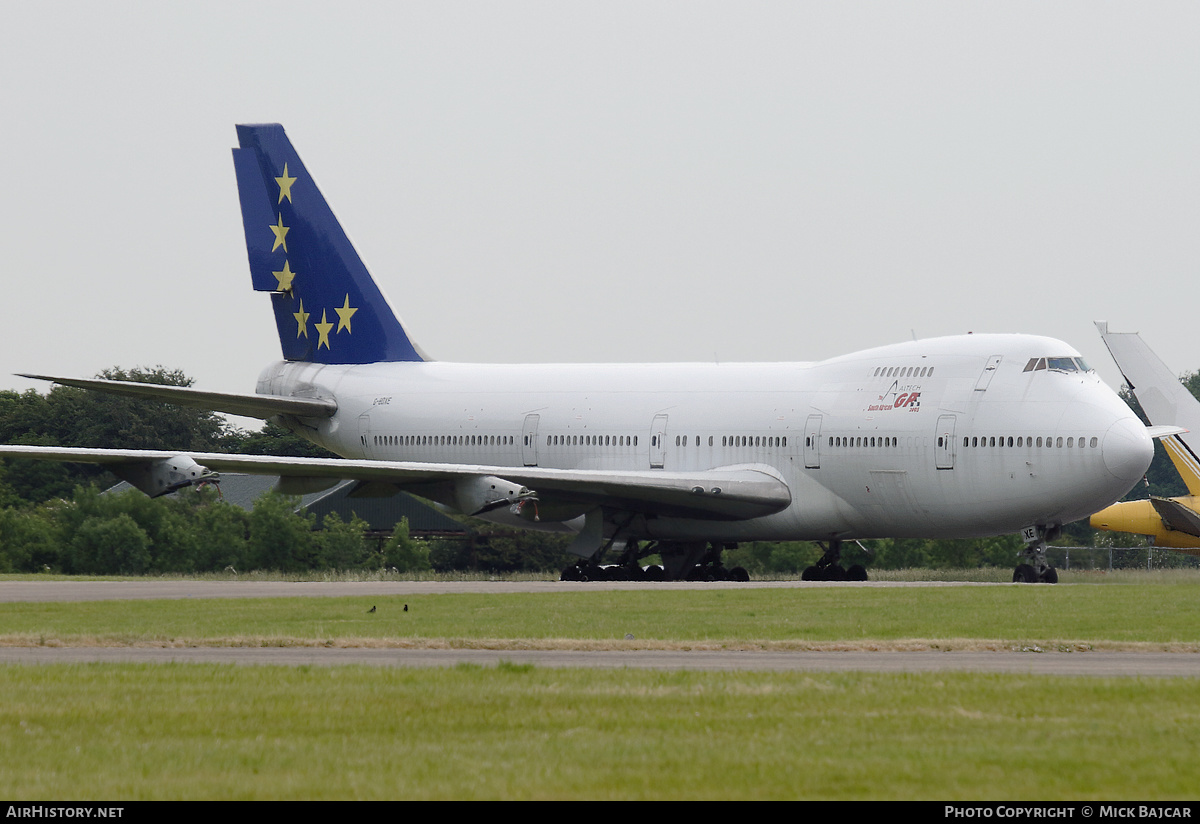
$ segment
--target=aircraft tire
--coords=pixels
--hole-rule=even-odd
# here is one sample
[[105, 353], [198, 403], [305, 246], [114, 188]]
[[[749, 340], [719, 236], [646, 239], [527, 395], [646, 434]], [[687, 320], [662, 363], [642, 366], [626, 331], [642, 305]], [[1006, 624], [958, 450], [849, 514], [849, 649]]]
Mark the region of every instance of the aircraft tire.
[[659, 565], [649, 565], [644, 571], [644, 575], [643, 579], [647, 581], [666, 581], [666, 576], [665, 571], [663, 567]]
[[868, 580], [868, 575], [866, 569], [861, 565], [856, 564], [850, 567], [846, 573], [846, 580], [851, 581], [860, 582]]
[[1020, 564], [1015, 568], [1012, 580], [1015, 583], [1038, 583], [1038, 576], [1034, 568], [1028, 564]]
[[1047, 567], [1040, 577], [1041, 583], [1054, 584], [1058, 583], [1058, 575], [1057, 570], [1053, 567]]

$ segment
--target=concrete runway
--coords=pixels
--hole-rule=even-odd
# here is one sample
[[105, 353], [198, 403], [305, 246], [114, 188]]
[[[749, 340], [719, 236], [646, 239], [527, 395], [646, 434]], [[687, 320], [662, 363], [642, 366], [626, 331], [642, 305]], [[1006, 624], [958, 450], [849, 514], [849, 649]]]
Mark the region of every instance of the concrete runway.
[[629, 651], [397, 649], [296, 647], [196, 647], [190, 648], [0, 647], [0, 663], [38, 664], [99, 662], [180, 663], [209, 663], [251, 665], [333, 665], [356, 664], [397, 667], [427, 667], [472, 664], [491, 667], [503, 662], [550, 667], [628, 668], [678, 670], [806, 672], [865, 671], [888, 673], [950, 671], [1080, 676], [1200, 677], [1200, 655], [1184, 653], [1087, 652], [1075, 653], [989, 652], [926, 652], [700, 651], [633, 650]]
[[[1160, 677], [1200, 677], [1200, 654], [1152, 652], [928, 651], [747, 651], [609, 650], [605, 651], [284, 647], [0, 647], [0, 663], [167, 662], [298, 665], [358, 664], [400, 667], [452, 666], [463, 663], [491, 666], [503, 661], [547, 667], [575, 667], [769, 671], [851, 671], [900, 672], [957, 671], [1087, 676]], [[797, 588], [819, 586], [1013, 586], [1009, 584], [837, 583], [759, 582], [747, 584], [668, 583], [664, 584], [526, 582], [348, 582], [328, 583], [161, 581], [103, 582], [29, 581], [0, 583], [0, 602], [13, 602], [262, 597], [357, 597], [475, 592], [506, 593], [590, 591], [598, 589], [697, 588]]]
[[0, 581], [0, 603], [24, 602], [210, 598], [321, 597], [355, 597], [468, 593], [540, 593], [662, 589], [666, 590], [841, 587], [1018, 586], [1011, 584], [979, 584], [956, 582], [799, 582], [795, 581], [732, 583], [666, 582], [662, 583], [635, 582], [483, 581], [448, 582], [381, 581], [377, 582], [258, 582], [251, 580], [221, 581], [185, 581], [148, 579], [135, 581]]

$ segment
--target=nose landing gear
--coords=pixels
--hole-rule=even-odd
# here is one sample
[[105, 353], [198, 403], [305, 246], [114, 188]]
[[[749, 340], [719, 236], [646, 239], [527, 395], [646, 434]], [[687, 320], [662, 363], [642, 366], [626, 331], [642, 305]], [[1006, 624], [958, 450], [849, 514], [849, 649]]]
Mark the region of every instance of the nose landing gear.
[[1026, 545], [1022, 553], [1024, 561], [1015, 568], [1012, 579], [1013, 583], [1041, 583], [1054, 584], [1058, 582], [1058, 574], [1056, 569], [1048, 563], [1046, 556], [1047, 540], [1057, 537], [1061, 534], [1061, 527], [1032, 526], [1025, 529], [1022, 533]]

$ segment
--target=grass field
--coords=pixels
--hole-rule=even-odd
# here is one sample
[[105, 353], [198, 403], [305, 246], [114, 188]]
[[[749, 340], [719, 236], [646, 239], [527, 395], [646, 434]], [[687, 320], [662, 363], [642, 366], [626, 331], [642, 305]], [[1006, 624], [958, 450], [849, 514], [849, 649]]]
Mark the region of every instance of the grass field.
[[[1200, 682], [1190, 679], [1044, 677], [951, 673], [898, 675], [567, 670], [513, 665], [424, 669], [92, 664], [0, 666], [0, 794], [9, 799], [643, 799], [769, 799], [1142, 800], [1195, 798], [1200, 742]], [[428, 595], [364, 600], [353, 598], [0, 604], [0, 644], [297, 644], [720, 647], [1045, 645], [1200, 650], [1200, 579], [1183, 577], [1107, 578], [1114, 585], [1039, 587], [737, 589], [714, 591], [604, 591], [530, 595]]]

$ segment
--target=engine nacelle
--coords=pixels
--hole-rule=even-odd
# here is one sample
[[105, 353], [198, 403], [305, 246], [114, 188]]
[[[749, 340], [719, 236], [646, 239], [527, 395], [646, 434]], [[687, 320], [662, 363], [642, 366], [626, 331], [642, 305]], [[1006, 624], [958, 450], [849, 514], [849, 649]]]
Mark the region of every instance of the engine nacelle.
[[460, 511], [469, 515], [479, 515], [504, 506], [510, 506], [526, 500], [536, 500], [536, 492], [530, 490], [526, 487], [495, 476], [472, 476], [457, 481], [455, 485], [456, 500]]
[[151, 497], [157, 497], [169, 493], [186, 486], [219, 478], [219, 474], [196, 463], [190, 456], [181, 454], [167, 458], [148, 461], [109, 465], [108, 468], [116, 475]]

